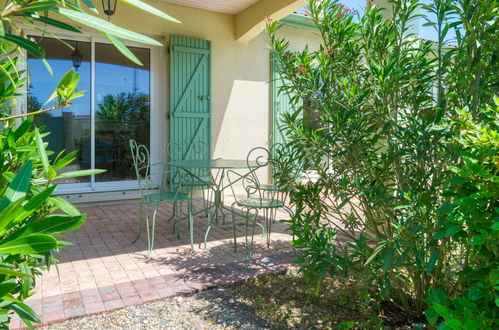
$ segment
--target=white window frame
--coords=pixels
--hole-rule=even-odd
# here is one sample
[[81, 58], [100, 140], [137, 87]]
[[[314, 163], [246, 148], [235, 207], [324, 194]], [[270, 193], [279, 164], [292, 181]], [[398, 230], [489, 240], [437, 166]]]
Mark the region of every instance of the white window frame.
[[[159, 162], [163, 160], [163, 138], [164, 120], [163, 111], [165, 102], [164, 97], [164, 52], [164, 47], [147, 45], [135, 42], [123, 41], [124, 44], [131, 47], [145, 48], [150, 50], [150, 135], [150, 151], [151, 163]], [[93, 174], [89, 183], [69, 183], [59, 184], [55, 192], [57, 195], [97, 193], [102, 192], [121, 191], [136, 190], [138, 187], [137, 180], [95, 182], [95, 177]], [[94, 32], [84, 32], [80, 34], [61, 32], [58, 30], [46, 29], [59, 38], [75, 41], [88, 42], [91, 44], [91, 87], [89, 92], [91, 96], [91, 127], [95, 127], [95, 43], [100, 43], [111, 44], [108, 40]], [[91, 129], [91, 168], [95, 168], [95, 130]], [[25, 92], [16, 109], [18, 113], [23, 113], [27, 111], [26, 107], [27, 103], [27, 93]], [[26, 35], [40, 36], [42, 35], [39, 31], [33, 30], [25, 30]], [[27, 67], [27, 57], [25, 52], [24, 56], [26, 60], [23, 65]], [[162, 38], [151, 36], [161, 42]], [[50, 35], [44, 35], [50, 38]]]

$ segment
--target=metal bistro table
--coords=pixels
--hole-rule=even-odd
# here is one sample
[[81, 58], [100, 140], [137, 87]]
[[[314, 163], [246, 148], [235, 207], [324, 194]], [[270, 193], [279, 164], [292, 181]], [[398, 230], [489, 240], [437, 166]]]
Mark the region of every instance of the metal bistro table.
[[[231, 183], [224, 183], [225, 174], [226, 170], [233, 169], [246, 169], [250, 172], [252, 166], [256, 166], [256, 162], [244, 160], [222, 159], [209, 159], [205, 160], [178, 160], [169, 162], [169, 166], [180, 169], [209, 186], [213, 193], [213, 203], [206, 208], [195, 213], [196, 214], [203, 212], [207, 213], [209, 219], [207, 228], [204, 239], [205, 248], [208, 235], [214, 218], [218, 223], [218, 213], [220, 212], [223, 217], [223, 222], [225, 222], [225, 216], [224, 209], [231, 211], [231, 209], [223, 204], [223, 194], [224, 190], [230, 187]], [[210, 174], [209, 181], [205, 176], [204, 178], [199, 175], [200, 171], [198, 170], [206, 170]]]

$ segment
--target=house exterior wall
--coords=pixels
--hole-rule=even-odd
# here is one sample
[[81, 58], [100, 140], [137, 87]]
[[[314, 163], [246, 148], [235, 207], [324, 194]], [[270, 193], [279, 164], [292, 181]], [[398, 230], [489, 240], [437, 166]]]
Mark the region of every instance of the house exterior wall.
[[[237, 42], [234, 38], [234, 16], [157, 2], [150, 3], [183, 22], [181, 25], [162, 20], [143, 12], [128, 7], [124, 10], [117, 9], [117, 14], [111, 18], [114, 24], [125, 26], [134, 31], [162, 38], [164, 45], [165, 80], [163, 118], [166, 118], [168, 107], [169, 73], [166, 46], [169, 42], [169, 36], [173, 34], [210, 40], [212, 44], [212, 142], [213, 158], [245, 159], [248, 151], [257, 146], [268, 146], [269, 139], [270, 101], [269, 91], [270, 69], [270, 57], [265, 32], [247, 43]], [[289, 39], [294, 49], [301, 49], [308, 44], [311, 49], [317, 47], [319, 39], [313, 31], [286, 26], [279, 30], [279, 34]], [[165, 119], [162, 139], [166, 144], [168, 140], [168, 124]]]
[[[243, 158], [252, 147], [267, 145], [269, 132], [269, 52], [265, 32], [247, 43], [237, 42], [234, 38], [234, 16], [157, 2], [149, 3], [182, 21], [181, 25], [162, 20], [127, 6], [125, 11], [120, 2], [116, 15], [112, 17], [112, 22], [135, 31], [162, 38], [165, 46], [169, 44], [169, 36], [174, 34], [184, 36], [212, 40], [212, 137], [213, 157], [232, 158]], [[286, 26], [278, 32], [289, 39], [295, 49], [302, 49], [307, 43], [312, 49], [318, 45], [318, 39], [312, 31]], [[164, 108], [166, 118], [169, 84], [168, 80], [169, 74], [168, 65], [165, 65]], [[168, 136], [168, 125], [164, 125], [164, 141]], [[164, 64], [168, 63], [168, 54], [164, 48]]]
[[[114, 16], [110, 19], [113, 23], [144, 34], [158, 38], [163, 44], [160, 60], [163, 64], [158, 67], [162, 72], [159, 77], [162, 86], [158, 96], [162, 121], [151, 125], [158, 125], [159, 136], [152, 138], [163, 142], [158, 144], [164, 147], [168, 142], [169, 136], [167, 115], [169, 104], [169, 58], [167, 47], [171, 34], [210, 40], [212, 44], [211, 64], [212, 76], [212, 118], [211, 137], [212, 154], [213, 158], [245, 159], [248, 152], [255, 146], [268, 146], [270, 125], [270, 56], [266, 36], [263, 32], [255, 38], [246, 43], [236, 41], [234, 35], [234, 22], [235, 16], [217, 13], [160, 2], [148, 2], [152, 5], [183, 22], [178, 24], [163, 20], [120, 2]], [[291, 41], [292, 48], [298, 50], [308, 44], [310, 49], [316, 48], [319, 41], [317, 32], [296, 27], [286, 26], [279, 30], [279, 35], [284, 36]], [[132, 198], [133, 194], [122, 195], [118, 194], [109, 194], [113, 199]], [[268, 179], [266, 173], [262, 173], [264, 182]], [[99, 194], [97, 200], [102, 200], [103, 196]], [[82, 198], [87, 202], [94, 199]], [[78, 199], [69, 198], [77, 203]]]

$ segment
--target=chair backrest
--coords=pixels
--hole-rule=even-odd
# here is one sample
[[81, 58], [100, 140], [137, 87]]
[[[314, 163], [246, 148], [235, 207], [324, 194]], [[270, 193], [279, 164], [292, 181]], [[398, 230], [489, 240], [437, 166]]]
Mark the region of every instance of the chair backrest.
[[176, 143], [168, 143], [167, 150], [169, 161], [180, 160], [202, 160], [210, 158], [208, 145], [204, 142], [200, 141], [195, 142], [184, 141]]
[[227, 171], [227, 177], [234, 197], [236, 201], [240, 199], [235, 189], [236, 183], [241, 183], [246, 195], [261, 201], [265, 196], [265, 191], [260, 188], [261, 182], [258, 176], [259, 170], [269, 165], [270, 153], [265, 147], [256, 147], [249, 151], [247, 158], [247, 165], [248, 169], [246, 173], [240, 173], [233, 170]]
[[[208, 145], [204, 142], [200, 141], [190, 143], [192, 142], [186, 140], [181, 142], [168, 144], [167, 150], [169, 161], [186, 160], [205, 160], [210, 158]], [[185, 174], [180, 171], [172, 169], [171, 176], [171, 182], [174, 189], [178, 186], [180, 180], [189, 181]], [[208, 173], [206, 169], [195, 169], [193, 173], [194, 174], [199, 177], [204, 176], [208, 176]]]
[[154, 189], [158, 187], [151, 178], [154, 176], [161, 176], [161, 180], [159, 184], [159, 188], [162, 192], [164, 185], [164, 179], [166, 174], [163, 162], [159, 163], [151, 164], [149, 151], [145, 145], [137, 144], [136, 140], [130, 139], [129, 142], [133, 163], [134, 169], [138, 183], [139, 189], [143, 198], [150, 193]]
[[248, 168], [250, 170], [248, 174], [252, 176], [252, 179], [256, 185], [260, 186], [261, 182], [258, 176], [259, 169], [263, 168], [269, 165], [270, 158], [270, 154], [269, 150], [263, 147], [256, 147], [251, 149], [248, 154], [246, 159]]
[[244, 190], [245, 196], [242, 198], [247, 198], [248, 197], [262, 200], [265, 196], [264, 192], [260, 188], [260, 184], [253, 172], [240, 173], [234, 170], [228, 170], [226, 176], [229, 182], [230, 187], [235, 201], [239, 201], [241, 198], [238, 194], [237, 184], [241, 184]]

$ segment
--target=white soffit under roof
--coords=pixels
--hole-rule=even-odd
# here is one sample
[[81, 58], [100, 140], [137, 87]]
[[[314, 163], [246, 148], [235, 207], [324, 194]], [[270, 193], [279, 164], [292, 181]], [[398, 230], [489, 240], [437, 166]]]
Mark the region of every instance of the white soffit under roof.
[[237, 14], [254, 4], [260, 0], [161, 0], [168, 3], [170, 3], [190, 7], [197, 8], [220, 13], [229, 14]]

